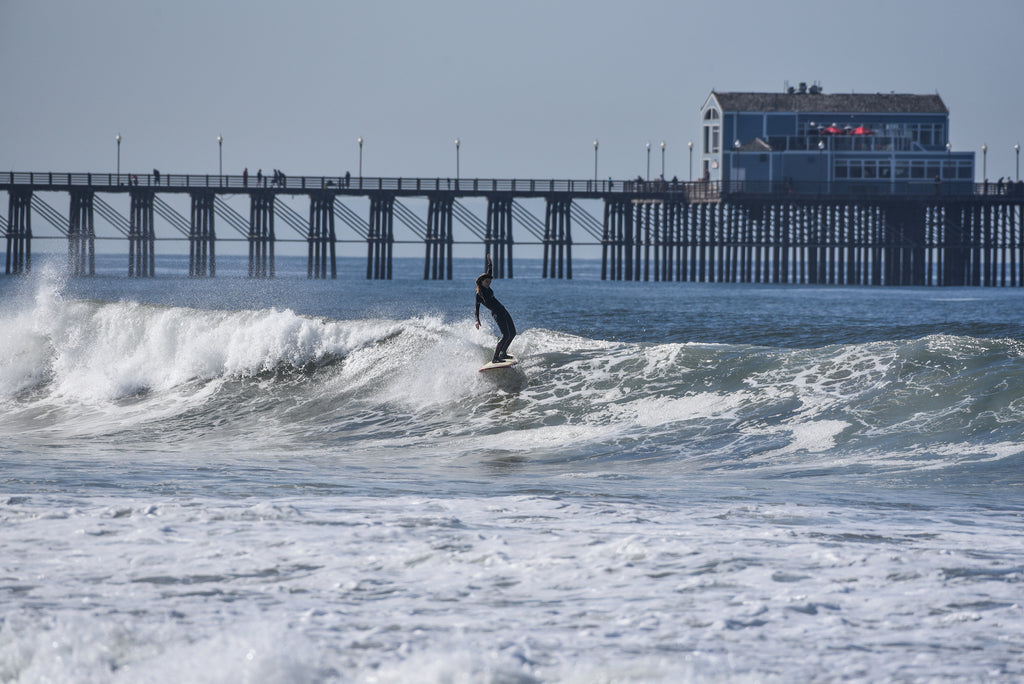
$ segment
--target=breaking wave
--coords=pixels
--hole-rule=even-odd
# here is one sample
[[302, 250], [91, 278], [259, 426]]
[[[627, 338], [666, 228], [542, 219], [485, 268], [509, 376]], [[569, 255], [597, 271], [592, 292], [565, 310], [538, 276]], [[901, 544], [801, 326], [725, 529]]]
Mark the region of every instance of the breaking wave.
[[753, 472], [773, 476], [830, 472], [887, 473], [961, 470], [1018, 483], [1024, 440], [1024, 356], [1021, 341], [949, 335], [796, 349], [724, 344], [644, 344], [591, 339], [538, 328], [525, 330], [515, 344], [523, 363], [511, 370], [480, 375], [476, 368], [488, 358], [492, 334], [440, 316], [338, 320], [301, 315], [287, 309], [216, 310], [65, 299], [55, 284], [7, 304], [0, 314], [5, 343], [0, 351], [0, 410], [8, 444], [101, 437], [121, 445], [148, 443], [157, 432], [167, 448], [215, 444], [218, 449], [348, 450], [362, 453], [455, 459], [480, 456], [557, 464], [649, 463], [706, 472]]

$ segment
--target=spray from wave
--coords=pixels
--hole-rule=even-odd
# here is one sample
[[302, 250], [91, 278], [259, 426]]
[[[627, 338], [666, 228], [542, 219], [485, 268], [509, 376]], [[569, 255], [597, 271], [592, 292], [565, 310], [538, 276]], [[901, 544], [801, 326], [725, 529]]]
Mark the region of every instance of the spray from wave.
[[[251, 378], [283, 369], [302, 369], [311, 365], [322, 365], [351, 356], [353, 365], [367, 362], [358, 351], [390, 342], [393, 355], [411, 353], [410, 346], [434, 342], [447, 331], [438, 319], [334, 321], [300, 315], [290, 310], [207, 311], [180, 307], [159, 307], [125, 300], [112, 303], [64, 299], [59, 279], [43, 277], [31, 298], [23, 297], [0, 313], [5, 342], [0, 358], [0, 399], [10, 399], [32, 390], [43, 391], [50, 397], [85, 402], [104, 402], [149, 392], [164, 392], [191, 383], [223, 379]], [[397, 342], [403, 336], [417, 339]]]

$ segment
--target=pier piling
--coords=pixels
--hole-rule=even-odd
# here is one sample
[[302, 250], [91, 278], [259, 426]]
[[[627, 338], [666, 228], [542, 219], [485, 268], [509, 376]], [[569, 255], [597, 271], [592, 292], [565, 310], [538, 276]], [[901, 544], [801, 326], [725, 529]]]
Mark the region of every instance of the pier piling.
[[548, 197], [546, 203], [542, 274], [544, 278], [572, 279], [571, 251], [572, 247], [571, 218], [571, 208], [572, 198], [564, 195]]
[[274, 205], [275, 195], [271, 192], [264, 190], [251, 192], [250, 199], [250, 217], [248, 241], [249, 249], [249, 277], [256, 278], [273, 278], [275, 274], [274, 252], [275, 248], [274, 215]]
[[[307, 242], [308, 246], [307, 279], [326, 279], [329, 260], [332, 280], [337, 278], [337, 272], [335, 247], [336, 239], [334, 217], [334, 194], [321, 192], [310, 195], [310, 212]], [[390, 272], [390, 262], [387, 267]]]
[[68, 234], [68, 259], [69, 273], [75, 276], [95, 275], [95, 238], [93, 192], [89, 190], [75, 190], [70, 193], [70, 216]]
[[512, 212], [513, 200], [512, 196], [489, 196], [487, 200], [487, 218], [485, 240], [485, 252], [492, 254], [494, 278], [513, 278], [513, 261]]
[[32, 237], [31, 220], [31, 213], [32, 191], [25, 189], [11, 189], [9, 197], [8, 226], [6, 237], [6, 266], [5, 270], [7, 274], [23, 274], [31, 271], [31, 241]]
[[128, 273], [129, 277], [153, 277], [155, 268], [154, 198], [154, 189], [148, 188], [134, 188], [131, 192], [129, 243], [129, 264]]
[[216, 276], [216, 263], [215, 254], [216, 236], [214, 222], [214, 206], [215, 194], [208, 191], [199, 191], [191, 194], [191, 214], [189, 240], [190, 251], [189, 268], [189, 275], [193, 277]]
[[452, 279], [453, 237], [453, 208], [454, 196], [450, 193], [429, 195], [427, 229], [425, 240], [426, 249], [424, 267], [424, 280]]

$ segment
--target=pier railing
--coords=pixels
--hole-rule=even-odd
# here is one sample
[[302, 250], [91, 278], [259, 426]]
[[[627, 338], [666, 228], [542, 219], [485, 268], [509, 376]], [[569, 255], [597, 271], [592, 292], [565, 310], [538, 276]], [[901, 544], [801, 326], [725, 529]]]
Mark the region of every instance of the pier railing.
[[538, 197], [561, 194], [598, 198], [619, 194], [658, 195], [690, 201], [714, 201], [726, 196], [747, 195], [816, 197], [827, 196], [838, 198], [957, 196], [1024, 197], [1024, 182], [1016, 181], [977, 183], [959, 180], [880, 179], [876, 181], [835, 179], [826, 181], [757, 181], [735, 180], [709, 181], [647, 180], [428, 178], [328, 176], [277, 176], [198, 174], [162, 174], [35, 172], [0, 172], [0, 188], [22, 186], [42, 191], [84, 188], [108, 192], [126, 192], [135, 187], [148, 187], [167, 192], [188, 192], [199, 189], [209, 189], [226, 193], [245, 193], [255, 189], [270, 189], [287, 194], [304, 194], [321, 189], [340, 194], [361, 194], [385, 192], [401, 195], [419, 195], [451, 192], [463, 196], [482, 196], [504, 193], [527, 197]]
[[134, 187], [153, 187], [162, 191], [183, 192], [198, 189], [242, 192], [264, 188], [285, 192], [304, 193], [316, 190], [332, 190], [343, 194], [379, 191], [414, 194], [449, 192], [472, 194], [510, 193], [520, 195], [547, 195], [557, 193], [600, 196], [617, 193], [674, 192], [693, 197], [709, 198], [718, 196], [718, 184], [702, 182], [620, 180], [436, 178], [325, 176], [301, 176], [189, 174], [162, 174], [33, 172], [0, 172], [0, 186], [31, 186], [40, 191], [49, 188], [60, 190], [78, 186], [107, 191], [127, 191]]

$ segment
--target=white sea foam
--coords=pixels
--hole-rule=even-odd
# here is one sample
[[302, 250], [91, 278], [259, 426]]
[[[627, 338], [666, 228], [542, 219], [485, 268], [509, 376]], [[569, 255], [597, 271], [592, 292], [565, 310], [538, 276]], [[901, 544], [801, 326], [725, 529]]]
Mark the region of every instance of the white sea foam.
[[[848, 422], [836, 420], [811, 420], [807, 421], [793, 421], [777, 426], [748, 431], [754, 434], [784, 436], [789, 442], [784, 446], [766, 451], [757, 455], [756, 460], [769, 462], [780, 456], [799, 453], [808, 453], [812, 454], [826, 452], [834, 448], [839, 436], [852, 425]], [[816, 460], [814, 463], [816, 467], [821, 467], [822, 463]]]
[[0, 677], [22, 683], [62, 680], [171, 682], [400, 681], [446, 682], [647, 681], [805, 679], [846, 672], [855, 679], [964, 676], [1010, 680], [1021, 672], [1013, 640], [998, 638], [1024, 629], [1018, 599], [1021, 533], [1013, 515], [984, 510], [899, 507], [897, 501], [863, 499], [856, 505], [770, 500], [688, 501], [685, 494], [663, 503], [528, 496], [451, 497], [397, 496], [296, 497], [230, 504], [193, 499], [81, 498], [61, 516], [39, 516], [57, 503], [37, 495], [2, 507], [0, 540], [10, 552], [3, 576], [8, 591], [0, 637]]
[[727, 394], [708, 392], [702, 392], [681, 397], [644, 397], [629, 401], [610, 407], [610, 411], [620, 419], [624, 419], [642, 430], [685, 421], [723, 420], [728, 421], [735, 417], [737, 410], [749, 401], [749, 395], [743, 391]]

